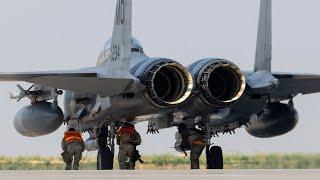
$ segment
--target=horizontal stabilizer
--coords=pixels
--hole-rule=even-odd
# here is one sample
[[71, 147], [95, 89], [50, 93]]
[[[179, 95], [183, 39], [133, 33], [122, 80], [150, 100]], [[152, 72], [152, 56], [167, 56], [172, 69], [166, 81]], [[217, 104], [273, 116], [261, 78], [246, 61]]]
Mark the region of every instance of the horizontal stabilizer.
[[273, 76], [279, 80], [279, 85], [277, 88], [276, 87], [271, 95], [273, 97], [294, 96], [300, 94], [306, 94], [319, 93], [320, 91], [320, 75], [306, 74], [292, 74], [278, 73], [274, 73]]
[[20, 73], [0, 73], [0, 81], [22, 81], [31, 83], [38, 84], [49, 87], [77, 92], [82, 93], [98, 94], [105, 97], [108, 96], [114, 96], [122, 93], [133, 81], [132, 79], [105, 78], [99, 78], [97, 73], [92, 70], [77, 70], [75, 71], [60, 71], [42, 72]]

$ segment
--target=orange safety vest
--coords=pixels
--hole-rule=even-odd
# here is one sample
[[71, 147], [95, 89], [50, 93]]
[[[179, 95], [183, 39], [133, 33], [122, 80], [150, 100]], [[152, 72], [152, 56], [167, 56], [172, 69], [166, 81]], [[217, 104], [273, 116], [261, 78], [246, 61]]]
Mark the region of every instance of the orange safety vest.
[[78, 132], [66, 131], [64, 134], [64, 140], [68, 143], [66, 144], [72, 143], [76, 141], [81, 142], [83, 142], [83, 140], [80, 132]]
[[123, 134], [126, 134], [135, 135], [136, 131], [134, 127], [124, 127], [120, 128], [117, 132], [117, 135], [120, 136]]

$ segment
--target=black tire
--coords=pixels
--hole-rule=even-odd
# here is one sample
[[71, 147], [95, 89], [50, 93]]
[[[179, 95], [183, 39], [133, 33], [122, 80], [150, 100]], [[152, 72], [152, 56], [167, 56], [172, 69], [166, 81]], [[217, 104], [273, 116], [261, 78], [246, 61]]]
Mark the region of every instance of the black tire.
[[97, 170], [112, 170], [113, 168], [114, 159], [114, 155], [111, 151], [109, 147], [103, 147], [105, 148], [101, 148], [98, 150], [97, 159]]
[[218, 146], [213, 146], [212, 148], [211, 146], [209, 153], [207, 150], [207, 169], [223, 169], [224, 165], [223, 160], [223, 155], [222, 148]]
[[212, 163], [212, 159], [210, 151], [210, 146], [206, 146], [206, 161], [207, 169], [213, 169]]

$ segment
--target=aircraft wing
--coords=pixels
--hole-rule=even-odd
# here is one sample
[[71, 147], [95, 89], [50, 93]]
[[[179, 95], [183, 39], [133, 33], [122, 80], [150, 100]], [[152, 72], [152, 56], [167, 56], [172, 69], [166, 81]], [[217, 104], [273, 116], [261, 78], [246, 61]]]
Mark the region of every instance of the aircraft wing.
[[309, 94], [316, 93], [320, 92], [320, 75], [316, 75], [296, 74], [273, 74], [274, 77], [278, 79], [278, 81], [279, 85], [272, 90], [270, 95], [273, 97], [282, 97], [295, 95], [300, 94]]
[[102, 96], [114, 96], [120, 94], [134, 81], [133, 79], [107, 78], [99, 78], [97, 73], [93, 70], [83, 69], [85, 70], [65, 71], [59, 71], [37, 72], [9, 73], [0, 73], [0, 81], [22, 81], [41, 85], [59, 89], [67, 90], [75, 92], [83, 93], [84, 92], [94, 94], [98, 94]]

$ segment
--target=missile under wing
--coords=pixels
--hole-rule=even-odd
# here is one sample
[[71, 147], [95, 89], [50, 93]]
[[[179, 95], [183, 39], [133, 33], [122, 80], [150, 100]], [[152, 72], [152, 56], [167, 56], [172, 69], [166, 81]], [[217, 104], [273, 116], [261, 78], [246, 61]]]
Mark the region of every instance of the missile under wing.
[[[211, 147], [210, 139], [220, 133], [232, 133], [238, 128], [246, 125], [249, 133], [256, 137], [268, 138], [284, 134], [292, 130], [298, 122], [298, 114], [293, 104], [293, 98], [299, 94], [307, 94], [320, 92], [320, 75], [314, 75], [287, 73], [275, 73], [271, 71], [272, 49], [272, 15], [271, 0], [261, 0], [258, 34], [254, 70], [249, 72], [244, 72], [231, 61], [219, 58], [208, 58], [196, 61], [186, 68], [175, 60], [164, 58], [150, 58], [145, 54], [141, 45], [132, 38], [132, 0], [117, 0], [116, 13], [111, 41], [108, 45], [105, 52], [95, 68], [86, 68], [77, 70], [17, 73], [0, 73], [0, 81], [23, 81], [31, 83], [36, 87], [25, 90], [19, 86], [21, 93], [10, 97], [19, 100], [24, 97], [28, 97], [31, 101], [31, 105], [26, 106], [17, 113], [14, 123], [17, 130], [20, 134], [28, 136], [38, 136], [50, 133], [59, 127], [63, 122], [68, 122], [67, 127], [90, 133], [90, 137], [87, 142], [97, 143], [100, 139], [109, 141], [102, 148], [110, 148], [110, 154], [98, 152], [98, 158], [103, 161], [98, 162], [98, 167], [106, 162], [103, 157], [110, 155], [109, 159], [113, 159], [114, 151], [114, 140], [117, 129], [124, 124], [144, 121], [149, 121], [148, 130], [154, 133], [163, 128], [169, 128], [175, 126], [182, 130], [199, 128], [194, 132], [202, 137], [205, 133], [207, 152], [207, 167], [210, 168], [211, 157], [221, 154], [216, 162], [221, 165], [222, 157], [221, 148]], [[58, 89], [65, 89], [65, 113], [58, 107], [57, 96], [62, 94]], [[181, 144], [181, 138], [177, 136], [178, 144]], [[101, 148], [97, 146], [89, 149]], [[191, 149], [180, 149], [182, 151]]]

